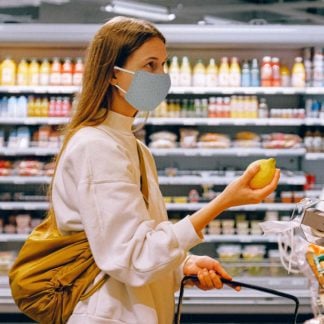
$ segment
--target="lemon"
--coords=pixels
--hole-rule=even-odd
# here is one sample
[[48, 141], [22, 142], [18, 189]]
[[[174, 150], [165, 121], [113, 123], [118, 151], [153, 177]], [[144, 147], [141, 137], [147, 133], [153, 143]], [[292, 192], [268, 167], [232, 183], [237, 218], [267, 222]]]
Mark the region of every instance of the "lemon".
[[261, 159], [253, 162], [250, 164], [259, 164], [260, 168], [256, 175], [253, 177], [249, 184], [252, 189], [258, 189], [262, 188], [271, 183], [272, 180], [275, 174], [276, 168], [276, 161], [273, 157], [268, 159]]

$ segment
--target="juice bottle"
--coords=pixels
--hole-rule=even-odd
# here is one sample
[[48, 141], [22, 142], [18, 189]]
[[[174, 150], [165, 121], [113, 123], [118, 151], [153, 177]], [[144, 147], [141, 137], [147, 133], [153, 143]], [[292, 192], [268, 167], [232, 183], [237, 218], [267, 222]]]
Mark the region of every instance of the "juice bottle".
[[50, 81], [50, 77], [51, 65], [48, 60], [49, 59], [45, 59], [47, 58], [43, 59], [40, 66], [39, 77], [39, 83], [40, 85], [45, 86], [49, 85]]
[[237, 57], [232, 57], [232, 58], [229, 71], [229, 85], [234, 87], [238, 87], [241, 86], [241, 70]]
[[36, 59], [32, 59], [30, 64], [29, 65], [29, 74], [28, 72], [29, 80], [29, 85], [31, 85], [35, 86], [39, 85], [39, 64]]
[[16, 117], [27, 117], [27, 107], [28, 103], [27, 102], [27, 97], [23, 96], [19, 96], [17, 100], [17, 112], [18, 116]]
[[322, 49], [320, 48], [315, 48], [314, 52], [313, 61], [312, 85], [315, 87], [322, 87], [323, 85], [323, 58]]
[[191, 86], [191, 68], [188, 57], [186, 56], [185, 55], [182, 59], [182, 60], [179, 73], [179, 85], [182, 86], [186, 87]]
[[263, 58], [261, 68], [261, 86], [264, 87], [270, 87], [272, 84], [272, 70], [271, 61], [271, 57], [267, 56], [266, 56], [264, 57]]
[[282, 87], [289, 87], [291, 83], [290, 82], [290, 73], [289, 69], [286, 65], [282, 64], [281, 63], [280, 70], [280, 83]]
[[69, 97], [64, 97], [62, 103], [62, 115], [63, 117], [67, 117], [70, 116], [71, 106], [70, 100]]
[[50, 84], [52, 85], [56, 85], [56, 86], [61, 84], [61, 76], [62, 68], [60, 60], [57, 58], [53, 58], [53, 61], [51, 66], [50, 77]]
[[305, 68], [303, 62], [302, 57], [296, 57], [295, 60], [295, 62], [292, 69], [292, 78], [291, 82], [293, 87], [305, 87], [306, 79], [306, 75]]
[[193, 86], [198, 87], [204, 87], [206, 84], [206, 69], [201, 59], [199, 59], [194, 67], [193, 72]]
[[72, 63], [70, 58], [65, 58], [65, 59], [62, 65], [61, 82], [62, 85], [72, 85]]
[[[84, 68], [84, 66], [83, 62], [81, 58], [77, 58], [74, 67], [72, 82], [74, 84], [72, 85], [79, 86], [82, 84], [82, 80]], [[165, 66], [167, 66], [166, 64]]]
[[42, 117], [48, 117], [49, 103], [49, 102], [47, 97], [43, 97], [45, 98], [42, 98], [40, 106], [40, 113]]
[[8, 57], [2, 62], [1, 67], [1, 80], [0, 84], [6, 86], [11, 86], [15, 85], [16, 75], [16, 63], [9, 57]]
[[222, 57], [220, 67], [219, 66], [218, 82], [219, 86], [224, 87], [228, 86], [229, 84], [229, 69], [228, 58], [226, 57]]
[[28, 85], [29, 73], [29, 66], [26, 60], [22, 58], [17, 67], [17, 85], [21, 86], [25, 86]]
[[260, 85], [260, 73], [258, 61], [256, 58], [253, 58], [251, 66], [251, 86], [254, 87], [259, 87]]
[[34, 116], [39, 117], [41, 117], [42, 116], [41, 111], [41, 101], [40, 97], [37, 97], [34, 101]]
[[[312, 86], [312, 69], [311, 52], [311, 48], [305, 48], [304, 51], [304, 62], [306, 77], [306, 86]], [[321, 66], [322, 64], [322, 58], [321, 60]], [[314, 68], [315, 70], [315, 66], [314, 64]]]
[[271, 60], [272, 76], [271, 82], [271, 86], [276, 87], [282, 86], [281, 85], [280, 72], [280, 65], [279, 58], [275, 57], [274, 56]]
[[214, 58], [211, 58], [209, 61], [209, 65], [207, 66], [206, 73], [206, 86], [209, 87], [216, 87], [218, 84], [218, 69]]
[[243, 64], [242, 68], [241, 81], [241, 86], [243, 87], [247, 87], [251, 86], [251, 73], [249, 64], [246, 60]]
[[27, 109], [27, 113], [29, 117], [33, 117], [35, 116], [34, 107], [34, 98], [33, 96], [29, 96], [28, 98]]
[[173, 87], [181, 85], [180, 84], [180, 69], [177, 56], [173, 56], [171, 62], [169, 69], [169, 73], [171, 80], [171, 84]]
[[48, 112], [48, 116], [50, 117], [54, 117], [55, 115], [56, 102], [56, 98], [54, 97], [50, 97]]

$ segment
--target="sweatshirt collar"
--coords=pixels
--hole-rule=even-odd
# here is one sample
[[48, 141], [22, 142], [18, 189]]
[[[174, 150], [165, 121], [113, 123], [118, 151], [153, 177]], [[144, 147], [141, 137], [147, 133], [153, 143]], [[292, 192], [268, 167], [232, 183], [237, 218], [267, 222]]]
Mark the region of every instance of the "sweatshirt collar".
[[103, 125], [105, 125], [115, 130], [133, 134], [132, 133], [132, 126], [135, 118], [133, 117], [126, 116], [110, 110], [108, 113], [107, 117], [103, 123]]

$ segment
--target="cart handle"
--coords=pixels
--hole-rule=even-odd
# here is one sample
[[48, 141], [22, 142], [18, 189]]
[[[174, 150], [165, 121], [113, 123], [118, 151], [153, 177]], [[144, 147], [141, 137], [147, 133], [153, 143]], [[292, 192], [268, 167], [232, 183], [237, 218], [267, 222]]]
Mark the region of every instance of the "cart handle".
[[[297, 318], [299, 305], [299, 301], [298, 298], [290, 294], [285, 293], [277, 290], [272, 289], [246, 283], [237, 281], [227, 280], [229, 279], [220, 278], [223, 283], [236, 287], [237, 286], [244, 287], [264, 292], [268, 293], [293, 300], [295, 303], [295, 307], [294, 316], [292, 322], [292, 324], [296, 324], [297, 322]], [[181, 316], [181, 312], [182, 302], [184, 290], [184, 286], [187, 280], [190, 280], [197, 281], [198, 279], [196, 275], [190, 275], [184, 277], [181, 282], [180, 292], [179, 295], [177, 309], [175, 317], [175, 322], [176, 324], [180, 324]]]

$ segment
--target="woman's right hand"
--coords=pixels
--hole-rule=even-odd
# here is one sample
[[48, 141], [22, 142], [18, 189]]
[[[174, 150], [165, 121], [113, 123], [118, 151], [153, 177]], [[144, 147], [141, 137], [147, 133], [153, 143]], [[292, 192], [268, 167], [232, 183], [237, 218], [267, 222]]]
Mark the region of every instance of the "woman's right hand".
[[259, 170], [259, 164], [251, 164], [245, 171], [242, 176], [236, 179], [228, 185], [220, 195], [222, 197], [219, 197], [225, 204], [227, 208], [240, 205], [253, 204], [259, 203], [272, 193], [277, 187], [280, 176], [280, 170], [277, 168], [275, 174], [270, 184], [260, 189], [252, 189], [249, 185], [250, 182]]

